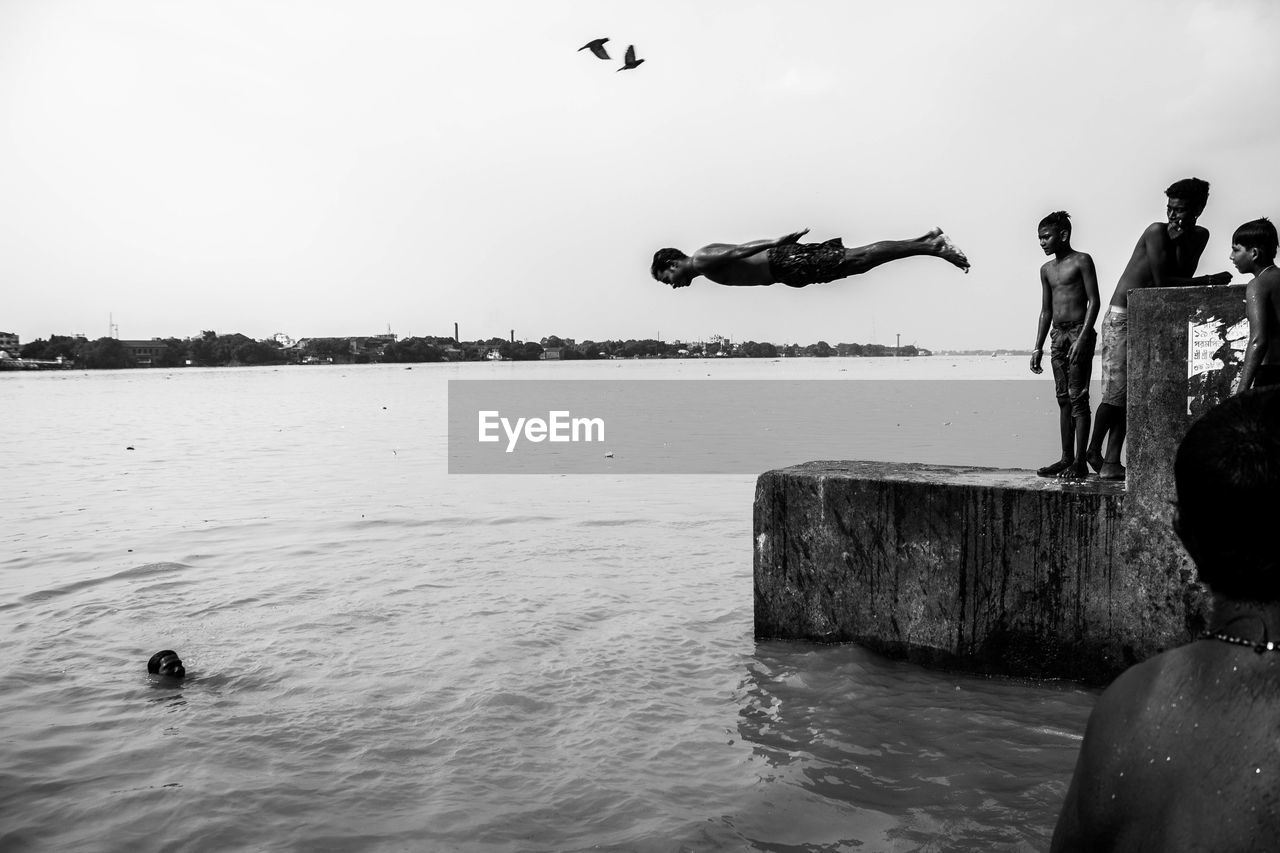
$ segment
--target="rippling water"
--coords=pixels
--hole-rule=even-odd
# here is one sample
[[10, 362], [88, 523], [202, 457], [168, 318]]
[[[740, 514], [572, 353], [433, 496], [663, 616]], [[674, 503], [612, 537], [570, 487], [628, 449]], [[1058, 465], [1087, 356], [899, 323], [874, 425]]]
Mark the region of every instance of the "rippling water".
[[[854, 646], [753, 641], [750, 476], [448, 476], [445, 452], [446, 379], [496, 377], [673, 378], [1000, 378], [1024, 373], [1023, 361], [934, 359], [451, 365], [0, 374], [7, 431], [0, 445], [7, 499], [0, 565], [0, 850], [41, 850], [842, 851], [986, 849], [1029, 850], [1046, 848], [1095, 694], [1072, 686], [967, 677], [885, 660]], [[1035, 467], [1056, 455], [1051, 381], [995, 383], [946, 414], [921, 399], [926, 426], [907, 433], [892, 427], [902, 414], [868, 409], [849, 457]], [[180, 651], [190, 676], [177, 687], [147, 677], [145, 659], [166, 646]]]

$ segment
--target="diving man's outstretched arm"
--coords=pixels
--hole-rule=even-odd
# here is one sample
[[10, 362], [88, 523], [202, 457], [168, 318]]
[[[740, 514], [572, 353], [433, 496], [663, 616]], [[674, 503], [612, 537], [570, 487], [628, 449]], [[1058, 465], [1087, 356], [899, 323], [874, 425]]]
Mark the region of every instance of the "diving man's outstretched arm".
[[798, 242], [810, 229], [805, 229], [790, 233], [779, 238], [758, 240], [740, 244], [711, 244], [696, 251], [690, 259], [697, 274], [705, 275], [731, 263], [747, 258], [776, 247]]

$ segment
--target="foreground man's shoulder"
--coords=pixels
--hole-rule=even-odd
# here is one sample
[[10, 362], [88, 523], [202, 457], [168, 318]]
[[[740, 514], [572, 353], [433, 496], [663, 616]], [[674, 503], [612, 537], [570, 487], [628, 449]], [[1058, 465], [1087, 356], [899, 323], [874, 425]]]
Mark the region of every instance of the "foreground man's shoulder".
[[1172, 688], [1178, 672], [1187, 665], [1185, 647], [1164, 652], [1128, 668], [1104, 690], [1090, 718], [1089, 731], [1117, 726], [1127, 729], [1153, 710], [1153, 701], [1160, 708], [1159, 698]]

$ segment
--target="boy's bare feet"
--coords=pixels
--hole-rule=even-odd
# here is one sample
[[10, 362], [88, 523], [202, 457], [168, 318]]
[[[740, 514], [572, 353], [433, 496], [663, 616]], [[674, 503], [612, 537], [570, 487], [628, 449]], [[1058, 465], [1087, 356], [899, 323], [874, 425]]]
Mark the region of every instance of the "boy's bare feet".
[[935, 227], [924, 236], [933, 243], [937, 256], [960, 268], [966, 273], [970, 270], [970, 263], [966, 256], [939, 227]]
[[1077, 463], [1073, 462], [1060, 472], [1057, 476], [1061, 479], [1073, 481], [1086, 480], [1089, 474], [1087, 464], [1083, 461]]
[[1057, 477], [1073, 465], [1073, 460], [1069, 459], [1062, 459], [1052, 464], [1041, 468], [1036, 471], [1038, 476], [1045, 477]]
[[1101, 466], [1099, 472], [1099, 478], [1103, 480], [1124, 480], [1126, 476], [1126, 469], [1118, 463], [1114, 463], [1104, 462]]
[[1086, 456], [1087, 461], [1090, 467], [1092, 467], [1095, 472], [1100, 472], [1104, 463], [1102, 454], [1097, 451], [1089, 451]]

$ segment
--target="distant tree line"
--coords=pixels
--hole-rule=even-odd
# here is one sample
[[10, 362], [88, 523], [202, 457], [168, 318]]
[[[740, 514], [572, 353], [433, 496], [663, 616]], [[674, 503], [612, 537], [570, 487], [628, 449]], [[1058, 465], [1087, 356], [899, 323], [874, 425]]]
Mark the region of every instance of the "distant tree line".
[[[416, 363], [495, 360], [521, 361], [554, 358], [565, 360], [588, 360], [625, 358], [729, 357], [752, 358], [858, 356], [869, 357], [894, 356], [895, 348], [877, 344], [838, 344], [835, 348], [823, 341], [803, 346], [750, 341], [734, 344], [724, 340], [690, 343], [671, 343], [650, 339], [571, 342], [553, 335], [536, 342], [496, 338], [458, 343], [451, 337], [410, 337], [395, 341], [382, 337], [310, 338], [288, 347], [273, 339], [256, 340], [239, 333], [223, 334], [208, 330], [191, 339], [165, 338], [144, 342], [151, 352], [141, 359], [126, 342], [109, 337], [92, 340], [78, 336], [51, 335], [48, 339], [37, 339], [22, 346], [18, 355], [25, 359], [54, 360], [62, 358], [86, 369], [115, 369], [141, 366], [139, 362], [157, 367], [267, 365], [303, 363]], [[899, 348], [896, 355], [911, 356], [922, 354], [913, 344]]]
[[[208, 330], [199, 337], [187, 339], [170, 338], [158, 339], [146, 342], [156, 353], [148, 356], [150, 366], [175, 367], [190, 365], [203, 366], [281, 364], [292, 360], [279, 343], [273, 340], [255, 340], [239, 333], [222, 335]], [[22, 346], [18, 355], [25, 359], [54, 360], [60, 357], [75, 362], [77, 367], [92, 369], [119, 369], [139, 366], [138, 359], [131, 348], [123, 341], [110, 337], [89, 340], [83, 337], [51, 335], [49, 339], [37, 339]]]
[[[862, 357], [895, 356], [894, 347], [877, 344], [838, 344], [835, 348], [824, 341], [802, 346], [798, 344], [778, 345], [768, 342], [747, 341], [735, 344], [721, 340], [708, 342], [670, 343], [652, 339], [596, 342], [588, 341], [567, 345], [562, 339], [552, 336], [542, 341], [547, 348], [560, 348], [560, 357], [567, 359], [583, 359], [653, 357], [665, 358], [686, 357], [740, 357], [753, 358], [858, 356]], [[901, 356], [916, 356], [923, 353], [915, 345], [902, 346], [897, 354]]]

